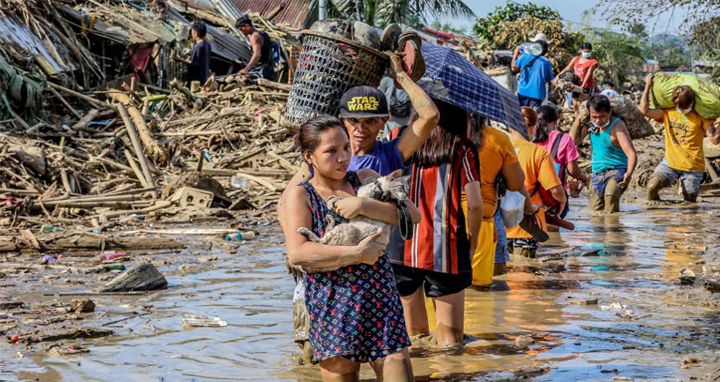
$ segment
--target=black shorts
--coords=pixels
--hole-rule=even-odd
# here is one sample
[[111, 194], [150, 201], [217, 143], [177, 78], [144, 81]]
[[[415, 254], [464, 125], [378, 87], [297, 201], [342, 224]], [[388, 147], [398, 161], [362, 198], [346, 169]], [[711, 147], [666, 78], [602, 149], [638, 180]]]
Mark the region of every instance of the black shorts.
[[405, 297], [413, 294], [422, 286], [424, 286], [425, 295], [429, 297], [440, 297], [461, 292], [472, 284], [472, 273], [452, 274], [431, 271], [402, 265], [392, 264], [398, 291], [401, 297]]

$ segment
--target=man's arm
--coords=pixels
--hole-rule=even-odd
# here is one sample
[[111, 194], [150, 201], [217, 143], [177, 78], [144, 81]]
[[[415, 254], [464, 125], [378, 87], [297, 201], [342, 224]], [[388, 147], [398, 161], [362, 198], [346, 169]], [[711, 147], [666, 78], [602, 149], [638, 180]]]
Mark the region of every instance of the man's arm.
[[413, 107], [418, 115], [418, 118], [402, 134], [397, 145], [397, 147], [403, 158], [403, 162], [409, 160], [412, 156], [422, 145], [429, 137], [432, 131], [437, 125], [440, 118], [439, 112], [432, 100], [402, 69], [400, 58], [393, 53], [389, 53], [391, 64], [389, 73], [392, 78], [400, 84], [407, 93]]
[[714, 123], [710, 123], [706, 129], [706, 134], [708, 138], [711, 143], [716, 145], [720, 144], [720, 118], [718, 118]]
[[245, 68], [240, 71], [239, 74], [247, 75], [248, 72], [252, 70], [259, 61], [261, 57], [261, 51], [263, 43], [263, 40], [259, 33], [255, 34], [255, 32], [251, 37], [251, 46], [253, 51], [253, 55], [248, 63]]
[[520, 72], [520, 68], [516, 63], [517, 60], [520, 55], [520, 49], [521, 48], [517, 47], [514, 52], [513, 55], [511, 62], [511, 72], [516, 73]]
[[570, 131], [570, 134], [574, 141], [575, 145], [579, 150], [580, 146], [588, 133], [588, 128], [586, 124], [584, 126], [582, 123], [581, 118], [578, 117], [578, 110], [576, 110], [575, 113], [576, 116]]
[[646, 85], [644, 91], [642, 95], [641, 100], [639, 107], [640, 111], [648, 118], [654, 119], [657, 121], [662, 121], [663, 117], [663, 111], [655, 109], [651, 109], [649, 105], [649, 94], [652, 87], [653, 81], [653, 73], [650, 73], [646, 78]]
[[637, 161], [637, 154], [628, 131], [624, 123], [620, 121], [613, 130], [622, 150], [628, 158], [628, 167], [620, 187], [626, 187], [635, 169]]
[[189, 66], [193, 65], [192, 61], [189, 59], [179, 56], [175, 56], [174, 59], [176, 61], [184, 63], [184, 64]]

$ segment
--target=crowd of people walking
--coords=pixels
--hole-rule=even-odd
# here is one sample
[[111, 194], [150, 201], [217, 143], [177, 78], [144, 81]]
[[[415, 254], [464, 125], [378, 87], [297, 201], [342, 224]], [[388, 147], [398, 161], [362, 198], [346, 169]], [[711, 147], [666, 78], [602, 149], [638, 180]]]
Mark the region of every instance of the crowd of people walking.
[[[430, 333], [426, 302], [432, 303], [435, 313], [435, 339], [439, 347], [462, 346], [464, 331], [464, 290], [469, 287], [488, 288], [494, 276], [505, 273], [510, 255], [534, 258], [550, 219], [562, 220], [567, 214], [571, 196], [578, 196], [577, 184], [589, 184], [591, 211], [619, 212], [621, 198], [637, 165], [637, 155], [624, 120], [613, 112], [608, 95], [595, 94], [593, 74], [598, 62], [592, 58], [592, 44], [583, 44], [581, 53], [558, 74], [573, 71], [583, 92], [571, 95], [575, 107], [587, 99], [591, 123], [580, 132], [580, 140], [589, 135], [592, 152], [592, 175], [586, 175], [578, 165], [579, 151], [573, 138], [558, 129], [559, 110], [547, 100], [546, 86], [554, 80], [552, 64], [545, 57], [549, 42], [539, 33], [533, 40], [542, 51], [533, 55], [530, 48], [516, 50], [512, 67], [519, 75], [518, 97], [527, 133], [496, 127], [485, 118], [426, 93], [402, 70], [400, 59], [391, 53], [390, 78], [383, 83], [383, 91], [367, 86], [351, 88], [342, 96], [339, 116], [319, 116], [302, 124], [295, 141], [304, 163], [287, 188], [278, 207], [279, 220], [286, 238], [288, 259], [298, 280], [294, 310], [297, 340], [321, 369], [324, 381], [357, 380], [360, 362], [369, 362], [381, 381], [410, 381], [413, 377], [408, 350], [411, 340]], [[666, 158], [654, 172], [647, 191], [649, 199], [658, 199], [658, 191], [680, 178], [686, 200], [695, 202], [703, 170], [702, 139], [706, 134], [714, 144], [720, 142], [720, 131], [693, 111], [693, 91], [686, 87], [677, 88], [673, 97], [676, 109], [654, 110], [647, 105], [651, 76], [640, 107], [647, 117], [665, 124]], [[394, 227], [387, 246], [376, 240], [381, 231], [352, 246], [338, 246], [315, 243], [299, 232], [303, 226], [322, 238], [331, 223], [343, 223], [360, 216], [397, 226], [403, 211], [410, 211], [413, 237], [405, 241]], [[402, 204], [356, 197], [359, 186], [385, 176], [397, 177], [407, 176], [407, 198]], [[509, 191], [524, 195], [522, 224], [505, 228], [498, 196]], [[402, 101], [410, 105], [383, 134], [386, 140], [376, 140], [394, 114], [386, 96], [396, 97], [395, 85], [402, 89]], [[400, 101], [392, 99], [397, 110]]]

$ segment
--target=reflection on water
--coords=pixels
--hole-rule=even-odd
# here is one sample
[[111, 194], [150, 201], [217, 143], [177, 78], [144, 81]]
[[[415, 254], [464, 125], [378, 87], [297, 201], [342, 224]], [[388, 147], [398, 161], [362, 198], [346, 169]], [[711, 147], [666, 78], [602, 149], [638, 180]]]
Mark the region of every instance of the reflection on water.
[[[720, 351], [718, 310], [702, 306], [701, 301], [711, 297], [704, 289], [679, 286], [676, 278], [683, 267], [703, 275], [703, 266], [719, 265], [717, 207], [706, 204], [689, 212], [679, 205], [645, 211], [637, 207], [623, 206], [632, 212], [591, 218], [577, 205], [586, 205], [582, 199], [573, 206], [570, 217], [577, 225], [576, 231], [557, 234], [542, 248], [538, 259], [513, 259], [509, 273], [496, 279], [491, 292], [472, 289], [466, 291], [466, 329], [468, 337], [466, 348], [450, 351], [437, 350], [420, 341], [412, 350], [414, 371], [420, 380], [475, 381], [516, 379], [519, 371], [532, 380], [563, 380], [610, 381], [615, 375], [638, 380], [664, 380], [673, 381], [713, 373], [713, 355]], [[0, 379], [55, 381], [105, 381], [121, 375], [123, 381], [208, 381], [243, 380], [320, 381], [317, 367], [297, 366], [298, 347], [292, 342], [291, 303], [294, 283], [285, 270], [281, 237], [272, 233], [233, 254], [213, 251], [221, 259], [213, 264], [198, 264], [189, 251], [161, 270], [168, 276], [171, 289], [145, 297], [132, 299], [112, 297], [95, 298], [98, 313], [137, 311], [141, 305], [153, 305], [155, 313], [109, 326], [117, 335], [108, 338], [83, 342], [92, 350], [88, 355], [49, 359], [43, 352], [29, 353], [18, 361], [14, 350], [2, 350]], [[229, 324], [223, 328], [182, 328], [179, 316], [185, 313], [219, 316]], [[687, 353], [700, 360], [699, 366], [681, 370], [679, 362]], [[365, 366], [360, 377], [370, 379], [374, 374]], [[620, 310], [608, 308], [614, 301], [626, 307]], [[111, 321], [117, 317], [110, 314], [99, 323]], [[182, 273], [177, 269], [184, 263], [188, 265]]]

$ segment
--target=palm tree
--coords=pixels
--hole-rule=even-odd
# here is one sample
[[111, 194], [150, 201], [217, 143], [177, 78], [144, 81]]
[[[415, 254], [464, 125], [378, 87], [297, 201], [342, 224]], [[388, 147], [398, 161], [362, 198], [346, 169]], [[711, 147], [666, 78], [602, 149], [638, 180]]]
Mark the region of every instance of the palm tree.
[[332, 5], [343, 17], [355, 20], [359, 19], [368, 24], [379, 27], [392, 23], [402, 23], [414, 25], [425, 20], [428, 15], [437, 18], [441, 16], [456, 16], [475, 17], [473, 11], [461, 0], [342, 0], [329, 0]]

